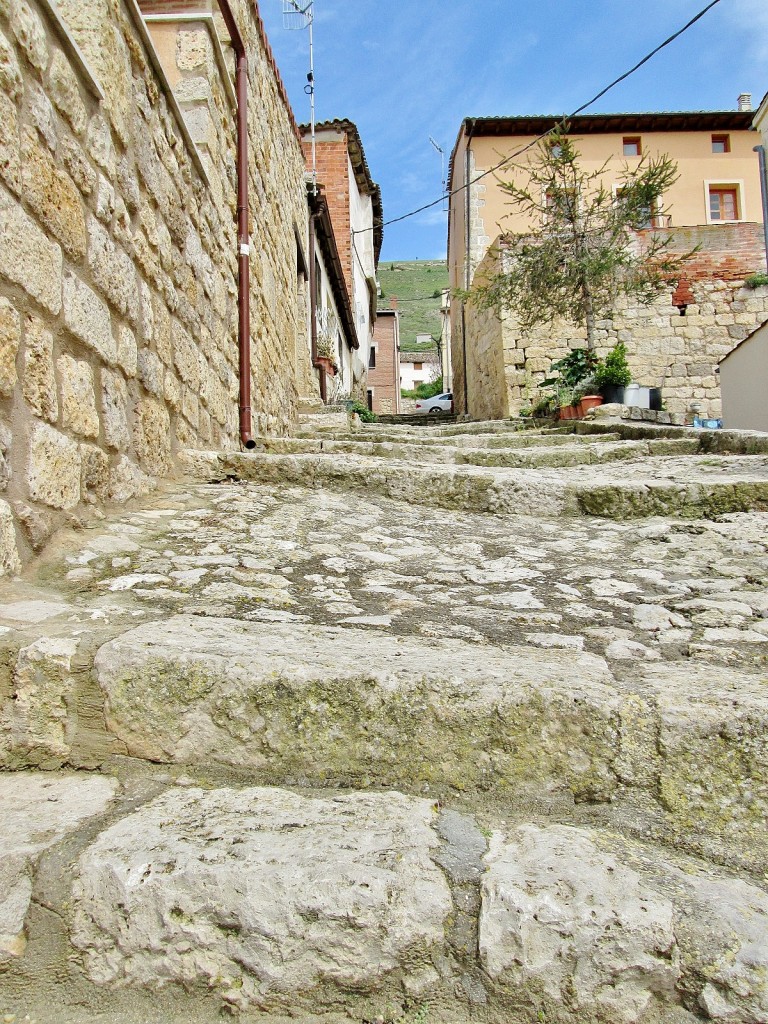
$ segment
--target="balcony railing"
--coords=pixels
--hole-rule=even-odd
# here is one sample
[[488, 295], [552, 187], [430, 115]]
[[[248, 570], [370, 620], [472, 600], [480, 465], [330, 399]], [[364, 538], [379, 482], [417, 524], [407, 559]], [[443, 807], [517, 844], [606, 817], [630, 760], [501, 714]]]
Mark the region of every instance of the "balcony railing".
[[337, 341], [339, 330], [339, 322], [336, 314], [331, 308], [317, 308], [316, 314], [317, 332], [317, 347], [319, 355], [336, 360], [337, 356]]

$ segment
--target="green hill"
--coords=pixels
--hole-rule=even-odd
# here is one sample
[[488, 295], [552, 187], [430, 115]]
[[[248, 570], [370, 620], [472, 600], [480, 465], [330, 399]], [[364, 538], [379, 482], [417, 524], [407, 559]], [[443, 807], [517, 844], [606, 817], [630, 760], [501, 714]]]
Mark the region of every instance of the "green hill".
[[378, 304], [380, 308], [390, 308], [391, 297], [397, 296], [400, 315], [401, 350], [414, 351], [435, 346], [416, 345], [415, 339], [418, 334], [430, 334], [435, 340], [440, 337], [442, 326], [440, 312], [441, 291], [448, 287], [448, 271], [445, 261], [382, 261], [377, 270], [382, 293]]

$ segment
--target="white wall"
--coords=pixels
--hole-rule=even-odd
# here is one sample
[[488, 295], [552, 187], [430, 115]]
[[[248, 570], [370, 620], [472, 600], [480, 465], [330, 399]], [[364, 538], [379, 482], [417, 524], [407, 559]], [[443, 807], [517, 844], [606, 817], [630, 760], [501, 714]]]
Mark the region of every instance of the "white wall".
[[768, 320], [727, 356], [720, 364], [720, 376], [723, 416], [723, 424], [725, 428], [768, 431]]
[[[404, 360], [401, 354], [400, 365], [400, 373], [401, 389], [411, 390], [415, 388], [418, 384], [431, 382], [439, 376], [440, 368], [436, 363], [429, 363], [424, 361], [414, 360]], [[421, 362], [421, 369], [415, 369], [415, 363]]]
[[350, 197], [350, 224], [352, 232], [362, 232], [352, 236], [353, 293], [351, 297], [360, 346], [355, 356], [356, 372], [362, 380], [367, 370], [367, 360], [373, 335], [373, 325], [370, 319], [369, 308], [370, 302], [366, 278], [375, 279], [376, 273], [375, 268], [373, 226], [373, 205], [371, 197], [360, 193], [351, 162], [348, 160], [349, 191]]

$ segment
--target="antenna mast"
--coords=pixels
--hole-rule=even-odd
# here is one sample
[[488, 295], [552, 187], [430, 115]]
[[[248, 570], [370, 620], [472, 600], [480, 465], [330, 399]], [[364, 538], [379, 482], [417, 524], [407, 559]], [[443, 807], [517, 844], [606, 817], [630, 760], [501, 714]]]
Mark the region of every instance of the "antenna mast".
[[[441, 160], [441, 183], [444, 197], [446, 192], [445, 167], [445, 158], [444, 151], [431, 135], [429, 137], [429, 141], [433, 148], [439, 153]], [[444, 212], [447, 208], [444, 200], [443, 205], [443, 210]]]
[[294, 31], [309, 28], [309, 71], [307, 75], [307, 84], [304, 88], [305, 93], [310, 97], [311, 125], [312, 179], [312, 187], [313, 195], [317, 194], [316, 128], [315, 105], [314, 56], [313, 26], [314, 16], [313, 8], [314, 0], [303, 2], [298, 0], [283, 0], [283, 22], [284, 28]]

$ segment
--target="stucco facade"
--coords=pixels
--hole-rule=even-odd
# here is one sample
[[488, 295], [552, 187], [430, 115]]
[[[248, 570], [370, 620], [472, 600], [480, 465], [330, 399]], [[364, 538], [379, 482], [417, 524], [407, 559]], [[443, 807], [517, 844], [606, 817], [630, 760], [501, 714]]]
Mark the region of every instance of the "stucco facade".
[[[682, 252], [700, 244], [702, 253], [685, 269], [685, 276], [647, 308], [618, 303], [610, 317], [598, 324], [597, 347], [603, 355], [617, 339], [627, 343], [632, 369], [641, 384], [664, 387], [668, 408], [684, 411], [692, 400], [702, 402], [710, 415], [720, 414], [719, 385], [714, 367], [725, 352], [759, 323], [764, 303], [741, 287], [744, 278], [764, 265], [760, 181], [751, 110], [683, 114], [594, 115], [577, 117], [570, 128], [586, 173], [606, 167], [601, 180], [609, 191], [620, 187], [622, 168], [635, 166], [643, 156], [669, 155], [677, 164], [679, 177], [654, 212], [654, 230], [672, 233], [674, 247]], [[510, 178], [524, 183], [529, 155], [522, 155], [509, 168], [486, 174], [506, 156], [521, 151], [555, 123], [555, 118], [507, 118], [468, 119], [464, 122], [451, 158], [451, 190], [462, 189], [452, 196], [449, 217], [449, 271], [451, 287], [469, 290], [481, 265], [484, 273], [493, 270], [494, 256], [488, 252], [503, 233], [523, 233], [531, 223], [509, 209], [499, 182]], [[553, 361], [585, 342], [583, 333], [564, 323], [532, 331], [525, 338], [509, 315], [501, 319], [455, 299], [451, 304], [453, 383], [457, 410], [475, 417], [514, 415], [537, 398], [536, 386]], [[724, 194], [730, 207], [720, 206]]]
[[[233, 57], [216, 18], [204, 11], [173, 21], [174, 4], [153, 3], [146, 8], [172, 19], [148, 26], [134, 0], [61, 0], [57, 12], [42, 0], [5, 0], [0, 6], [3, 69], [0, 114], [0, 436], [2, 447], [2, 568], [12, 570], [81, 504], [127, 500], [174, 470], [176, 452], [187, 447], [238, 447], [238, 250], [236, 226], [235, 121], [230, 73]], [[254, 430], [285, 434], [296, 420], [299, 338], [306, 342], [306, 307], [297, 270], [297, 245], [306, 245], [308, 225], [303, 158], [297, 129], [271, 56], [255, 4], [239, 0], [232, 5], [248, 51], [250, 215], [250, 356]]]
[[[337, 245], [354, 314], [356, 330], [360, 345], [353, 358], [353, 379], [350, 383], [350, 393], [363, 398], [367, 368], [367, 359], [373, 337], [376, 315], [376, 269], [382, 242], [382, 210], [380, 189], [372, 179], [357, 128], [350, 120], [336, 120], [317, 124], [314, 149], [317, 181], [326, 196]], [[312, 143], [309, 126], [301, 126], [307, 170], [312, 172]]]
[[[725, 428], [768, 431], [768, 319], [731, 351], [719, 364], [723, 408], [722, 413]], [[768, 293], [768, 286], [760, 290]]]

